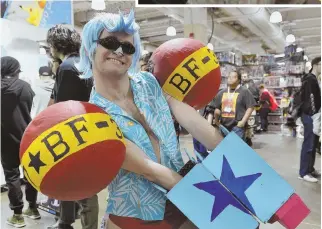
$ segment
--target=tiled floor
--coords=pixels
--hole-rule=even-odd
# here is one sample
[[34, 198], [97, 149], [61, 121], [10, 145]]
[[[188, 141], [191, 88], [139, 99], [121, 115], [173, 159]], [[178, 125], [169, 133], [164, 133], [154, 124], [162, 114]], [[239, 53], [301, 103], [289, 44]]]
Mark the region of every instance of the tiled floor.
[[[303, 199], [310, 209], [311, 213], [297, 229], [316, 229], [321, 228], [321, 183], [314, 184], [303, 182], [297, 178], [299, 163], [299, 154], [301, 146], [301, 140], [289, 137], [283, 137], [278, 134], [269, 133], [271, 134], [256, 135], [254, 139], [254, 149], [284, 178], [294, 187], [296, 191]], [[55, 222], [53, 216], [41, 211], [42, 219], [38, 221], [34, 221], [26, 219], [27, 226], [26, 229], [44, 229]], [[10, 216], [11, 212], [8, 207], [8, 199], [6, 193], [1, 193], [1, 229], [8, 229], [13, 228], [6, 225], [5, 222], [6, 218]], [[105, 190], [99, 193], [100, 213], [100, 218], [103, 216], [106, 205], [106, 192]], [[181, 137], [181, 147], [186, 149], [190, 152], [192, 152], [192, 140], [190, 136]], [[284, 228], [278, 223], [273, 224], [261, 225], [260, 229], [280, 229]], [[316, 168], [320, 170], [321, 166], [321, 160], [319, 155], [317, 155]], [[74, 224], [74, 228], [81, 229], [80, 221], [79, 220]]]

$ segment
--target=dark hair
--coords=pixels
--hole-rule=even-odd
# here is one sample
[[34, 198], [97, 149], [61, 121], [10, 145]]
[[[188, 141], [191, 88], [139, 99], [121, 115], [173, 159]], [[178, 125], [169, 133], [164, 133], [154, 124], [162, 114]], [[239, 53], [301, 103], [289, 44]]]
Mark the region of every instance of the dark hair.
[[237, 75], [238, 80], [241, 82], [242, 80], [242, 76], [241, 71], [237, 70], [233, 70], [232, 72], [235, 72]]
[[259, 89], [265, 89], [265, 85], [263, 84], [262, 83], [259, 87]]
[[147, 64], [151, 57], [153, 53], [151, 52], [150, 52], [146, 54], [141, 57], [140, 60], [141, 61], [145, 62]]
[[53, 65], [54, 62], [58, 62], [59, 66], [62, 62], [62, 60], [56, 58], [52, 58], [51, 64]]
[[67, 28], [67, 27], [61, 24], [59, 24], [49, 29], [49, 30], [47, 34], [47, 43], [60, 53], [64, 54], [62, 55], [67, 55], [73, 53], [79, 53], [80, 48], [81, 44], [81, 38], [79, 34], [76, 30]]
[[319, 57], [317, 57], [312, 60], [311, 64], [311, 68], [309, 72], [310, 74], [313, 70], [313, 66], [321, 62], [321, 56]]
[[21, 68], [19, 61], [13, 57], [9, 56], [3, 56], [5, 57], [1, 57], [1, 77], [2, 79], [6, 77], [15, 77], [19, 76], [20, 71], [21, 72], [20, 68]]

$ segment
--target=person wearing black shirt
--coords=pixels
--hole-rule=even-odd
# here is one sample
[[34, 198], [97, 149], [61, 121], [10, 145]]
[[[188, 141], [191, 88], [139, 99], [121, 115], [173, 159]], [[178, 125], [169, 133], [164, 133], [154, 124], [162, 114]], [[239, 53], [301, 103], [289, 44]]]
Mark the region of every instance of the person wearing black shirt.
[[[48, 30], [47, 41], [50, 47], [51, 55], [53, 58], [61, 60], [62, 62], [58, 68], [55, 80], [55, 84], [49, 105], [56, 103], [70, 100], [83, 101], [87, 102], [89, 99], [91, 90], [93, 85], [91, 80], [83, 80], [78, 76], [81, 74], [78, 70], [77, 65], [79, 62], [79, 51], [81, 42], [80, 35], [74, 30], [72, 30], [63, 25], [57, 25]], [[78, 201], [82, 208], [81, 217], [82, 227], [85, 229], [98, 229], [98, 200], [97, 195], [94, 196], [84, 200]], [[60, 218], [57, 224], [47, 228], [52, 229], [73, 229], [72, 224], [74, 223], [76, 214], [76, 206], [75, 202], [69, 201], [61, 201], [60, 206]]]
[[39, 219], [40, 215], [37, 209], [36, 203], [37, 197], [37, 190], [33, 188], [27, 181], [25, 189], [26, 198], [29, 203], [29, 207], [26, 211], [22, 212], [24, 206], [23, 195], [21, 188], [20, 172], [19, 168], [20, 162], [19, 154], [20, 148], [20, 143], [24, 132], [27, 126], [31, 121], [30, 111], [31, 111], [33, 101], [34, 93], [29, 84], [19, 78], [20, 71], [20, 63], [13, 57], [6, 56], [1, 58], [1, 161], [7, 186], [8, 186], [8, 195], [10, 204], [10, 208], [14, 211], [14, 215], [7, 220], [6, 223], [15, 227], [22, 227], [26, 225], [24, 221], [23, 215], [33, 219]]
[[317, 78], [321, 73], [321, 57], [316, 57], [318, 58], [313, 59], [311, 65], [312, 67], [308, 74], [304, 76], [302, 80], [301, 95], [301, 120], [303, 124], [304, 128], [304, 138], [301, 151], [299, 178], [309, 182], [317, 182], [319, 181], [315, 178], [321, 174], [314, 169], [316, 150], [315, 146], [318, 141], [318, 137], [313, 132], [313, 121], [312, 116], [317, 113], [318, 113], [321, 107], [321, 93], [319, 85]]
[[232, 71], [228, 77], [228, 88], [221, 90], [217, 95], [210, 105], [215, 108], [214, 117], [216, 124], [221, 124], [230, 131], [234, 132], [240, 137], [245, 140], [245, 128], [246, 124], [254, 109], [256, 103], [254, 98], [250, 91], [246, 88], [241, 85], [241, 76], [240, 72]]

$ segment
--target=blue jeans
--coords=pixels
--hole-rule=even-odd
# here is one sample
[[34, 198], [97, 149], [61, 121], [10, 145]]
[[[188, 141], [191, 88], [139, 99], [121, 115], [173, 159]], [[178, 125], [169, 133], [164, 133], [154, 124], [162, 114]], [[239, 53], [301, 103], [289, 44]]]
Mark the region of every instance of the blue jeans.
[[313, 121], [311, 116], [304, 114], [302, 114], [301, 119], [302, 122], [304, 127], [304, 138], [301, 151], [300, 164], [300, 168], [299, 175], [302, 177], [314, 171], [315, 156], [316, 150], [314, 144], [315, 139], [316, 137], [314, 133], [313, 132]]
[[245, 128], [241, 128], [237, 126], [233, 127], [232, 131], [236, 133], [240, 138], [244, 140], [245, 138]]

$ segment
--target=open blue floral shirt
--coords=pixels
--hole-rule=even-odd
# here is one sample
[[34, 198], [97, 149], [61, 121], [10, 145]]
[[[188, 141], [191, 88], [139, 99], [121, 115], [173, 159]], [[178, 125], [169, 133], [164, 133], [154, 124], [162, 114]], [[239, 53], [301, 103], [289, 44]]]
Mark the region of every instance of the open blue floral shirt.
[[[154, 76], [146, 72], [140, 72], [130, 80], [131, 86], [134, 96], [134, 102], [159, 140], [161, 160], [161, 164], [175, 171], [179, 171], [184, 165], [177, 141], [176, 134], [170, 110], [161, 88]], [[163, 220], [165, 209], [166, 197], [164, 193], [158, 189], [150, 182], [141, 176], [135, 174], [121, 169], [118, 174], [108, 186], [109, 196], [107, 210], [107, 214], [111, 214], [119, 216], [124, 216], [138, 218], [144, 220]], [[127, 139], [135, 143], [138, 147], [142, 149], [146, 155], [157, 163], [157, 158], [155, 154], [149, 137], [142, 125], [124, 111], [117, 105], [109, 101], [96, 92], [93, 87], [90, 102], [100, 107], [113, 117]]]

